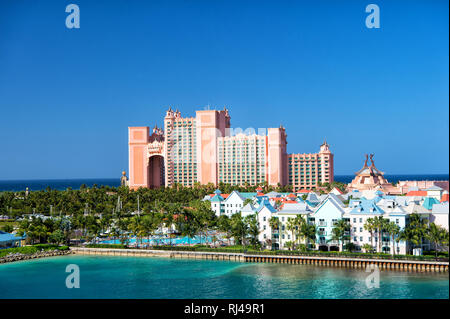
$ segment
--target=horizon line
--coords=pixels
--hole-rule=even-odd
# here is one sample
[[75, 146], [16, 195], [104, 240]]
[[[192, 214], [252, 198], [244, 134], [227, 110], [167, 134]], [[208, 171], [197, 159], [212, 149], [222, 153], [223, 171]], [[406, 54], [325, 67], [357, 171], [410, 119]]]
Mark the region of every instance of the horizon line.
[[[53, 181], [66, 180], [87, 180], [110, 179], [115, 179], [120, 180], [120, 176], [116, 177], [88, 177], [82, 178], [84, 177], [77, 178], [73, 177], [69, 178], [41, 178], [19, 179], [0, 179], [0, 182], [6, 182], [33, 181], [48, 181], [55, 180]], [[410, 176], [414, 175], [419, 176], [442, 175], [447, 175], [448, 178], [450, 174], [448, 172], [446, 173], [411, 173], [407, 174], [403, 173], [385, 174], [383, 175], [388, 176]], [[353, 176], [356, 174], [352, 173], [354, 174], [335, 174], [334, 177], [339, 176]]]

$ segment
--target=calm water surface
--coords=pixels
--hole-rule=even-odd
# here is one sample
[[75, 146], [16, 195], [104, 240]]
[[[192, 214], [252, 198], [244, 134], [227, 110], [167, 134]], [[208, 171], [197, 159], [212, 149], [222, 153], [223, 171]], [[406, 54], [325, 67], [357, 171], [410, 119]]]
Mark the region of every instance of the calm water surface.
[[[79, 189], [82, 184], [92, 187], [95, 184], [100, 187], [101, 185], [114, 187], [118, 187], [120, 184], [120, 176], [117, 178], [77, 179], [57, 179], [25, 180], [0, 180], [0, 191], [24, 191], [28, 187], [30, 191], [42, 190], [48, 188], [59, 190], [64, 190], [70, 187], [73, 189]], [[422, 174], [420, 175], [385, 175], [385, 176], [389, 182], [396, 182], [400, 180], [449, 180], [449, 174]], [[350, 183], [355, 176], [353, 175], [335, 175], [333, 180], [344, 183]]]
[[[181, 298], [344, 298], [449, 298], [449, 274], [429, 274], [381, 271], [379, 288], [368, 289], [365, 284], [366, 272], [359, 270], [349, 270], [337, 268], [315, 267], [308, 265], [293, 265], [194, 260], [134, 257], [81, 256], [74, 255], [5, 264], [0, 265], [0, 298]], [[68, 289], [65, 285], [66, 275], [65, 269], [68, 264], [77, 264], [80, 268], [80, 289]]]

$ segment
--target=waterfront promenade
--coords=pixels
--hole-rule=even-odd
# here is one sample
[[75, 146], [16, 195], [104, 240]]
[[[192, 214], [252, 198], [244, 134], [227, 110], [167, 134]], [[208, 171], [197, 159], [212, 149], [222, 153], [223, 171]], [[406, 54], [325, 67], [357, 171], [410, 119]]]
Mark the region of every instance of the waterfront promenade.
[[405, 260], [383, 259], [355, 258], [345, 257], [309, 256], [288, 256], [272, 255], [220, 252], [182, 251], [128, 249], [98, 248], [70, 247], [70, 250], [76, 254], [89, 255], [131, 256], [136, 257], [156, 257], [177, 258], [200, 259], [229, 261], [248, 262], [278, 263], [287, 264], [307, 264], [311, 265], [335, 267], [356, 268], [365, 268], [370, 265], [375, 265], [383, 270], [415, 271], [426, 272], [448, 272], [449, 262], [435, 261], [423, 261]]

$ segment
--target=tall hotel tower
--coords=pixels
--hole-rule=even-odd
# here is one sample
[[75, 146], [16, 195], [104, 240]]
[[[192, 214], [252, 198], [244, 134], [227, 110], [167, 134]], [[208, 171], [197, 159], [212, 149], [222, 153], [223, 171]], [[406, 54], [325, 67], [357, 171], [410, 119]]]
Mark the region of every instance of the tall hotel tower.
[[227, 109], [221, 110], [206, 110], [196, 111], [196, 116], [183, 118], [178, 110], [174, 111], [169, 108], [164, 119], [164, 130], [155, 126], [150, 136], [149, 127], [129, 127], [129, 188], [169, 186], [176, 183], [191, 187], [196, 181], [202, 184], [212, 183], [216, 185], [221, 182], [236, 185], [254, 185], [266, 182], [270, 185], [293, 185], [294, 190], [314, 188], [320, 182], [333, 182], [333, 156], [327, 143], [322, 144], [318, 154], [287, 154], [286, 149], [287, 142], [285, 128], [268, 128], [266, 135], [240, 133], [232, 136], [230, 132], [230, 117]]

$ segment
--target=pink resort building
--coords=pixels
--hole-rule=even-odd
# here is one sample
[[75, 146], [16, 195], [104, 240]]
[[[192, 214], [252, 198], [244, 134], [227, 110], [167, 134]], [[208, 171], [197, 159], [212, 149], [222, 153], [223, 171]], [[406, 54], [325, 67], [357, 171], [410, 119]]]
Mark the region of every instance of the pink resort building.
[[175, 183], [190, 186], [197, 182], [201, 184], [212, 183], [216, 185], [222, 182], [234, 185], [255, 185], [265, 183], [272, 185], [292, 185], [295, 191], [302, 189], [311, 189], [317, 187], [319, 182], [330, 183], [334, 181], [333, 156], [326, 141], [321, 145], [319, 153], [307, 154], [287, 154], [287, 135], [284, 127], [268, 128], [266, 134], [230, 134], [230, 116], [227, 109], [219, 110], [206, 110], [196, 111], [196, 117], [182, 117], [180, 111], [169, 108], [164, 119], [164, 130], [155, 126], [150, 134], [150, 127], [129, 127], [129, 188], [169, 186]]

